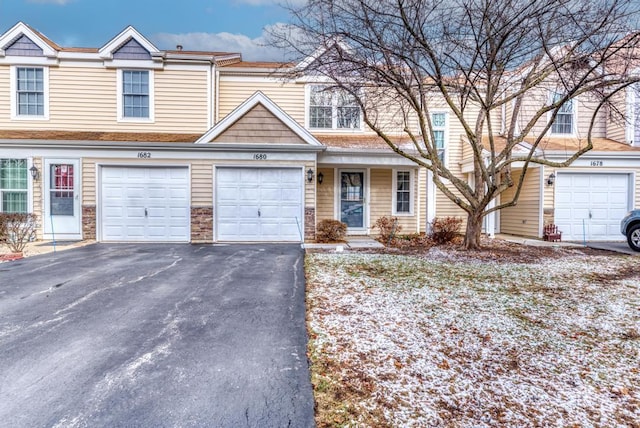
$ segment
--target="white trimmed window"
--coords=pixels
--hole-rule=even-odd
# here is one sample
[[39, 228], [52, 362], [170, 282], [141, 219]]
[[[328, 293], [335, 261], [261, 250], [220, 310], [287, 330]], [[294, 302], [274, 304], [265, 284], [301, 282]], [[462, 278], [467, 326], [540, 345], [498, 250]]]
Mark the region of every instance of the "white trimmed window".
[[444, 163], [446, 158], [446, 141], [447, 119], [447, 113], [431, 113], [431, 122], [434, 141], [434, 144], [437, 150], [439, 159]]
[[48, 68], [36, 66], [11, 66], [11, 111], [13, 119], [48, 119]]
[[[552, 124], [551, 131], [552, 134], [574, 134], [574, 120], [575, 112], [573, 100], [569, 100], [561, 105], [558, 110], [556, 117]], [[552, 103], [554, 103], [561, 99], [563, 95], [559, 93], [552, 93]]]
[[409, 215], [413, 213], [413, 189], [414, 185], [413, 180], [413, 174], [411, 170], [394, 170], [393, 175], [393, 215]]
[[329, 130], [342, 129], [353, 129], [357, 130], [361, 129], [361, 110], [354, 97], [347, 92], [335, 89], [329, 89], [325, 86], [319, 85], [312, 85], [309, 89], [309, 98], [308, 123], [310, 129], [325, 129]]
[[152, 121], [154, 116], [153, 77], [153, 71], [149, 70], [118, 70], [118, 116], [119, 120], [128, 121], [141, 121], [145, 122]]
[[0, 212], [11, 213], [28, 213], [28, 180], [27, 159], [0, 159]]

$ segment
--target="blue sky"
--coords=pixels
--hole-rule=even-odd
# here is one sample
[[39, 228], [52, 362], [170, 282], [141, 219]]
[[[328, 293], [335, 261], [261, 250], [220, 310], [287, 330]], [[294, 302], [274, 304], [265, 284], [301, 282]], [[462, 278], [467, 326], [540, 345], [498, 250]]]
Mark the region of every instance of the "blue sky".
[[278, 4], [279, 0], [55, 0], [0, 0], [0, 33], [5, 32], [20, 20], [36, 29], [61, 46], [74, 47], [101, 47], [128, 25], [132, 25], [160, 49], [173, 49], [178, 44], [182, 44], [185, 50], [205, 50], [241, 52], [245, 60], [282, 60], [282, 54], [273, 48], [265, 47], [265, 29], [288, 21], [288, 12]]

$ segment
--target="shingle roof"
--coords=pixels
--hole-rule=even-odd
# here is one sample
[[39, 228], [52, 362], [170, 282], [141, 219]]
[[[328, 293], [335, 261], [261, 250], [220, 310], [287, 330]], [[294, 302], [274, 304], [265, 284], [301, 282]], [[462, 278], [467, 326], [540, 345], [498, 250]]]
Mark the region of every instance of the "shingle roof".
[[194, 143], [202, 134], [158, 133], [136, 133], [114, 132], [63, 131], [44, 131], [0, 130], [0, 139], [48, 140], [63, 141], [103, 141], [126, 142], [156, 142], [179, 143]]
[[[388, 145], [383, 139], [376, 135], [344, 135], [322, 134], [314, 134], [314, 137], [324, 145], [328, 147], [339, 148], [364, 149], [390, 149]], [[396, 136], [391, 137], [391, 141], [399, 147], [403, 149], [414, 149], [415, 147], [411, 140], [405, 136]]]

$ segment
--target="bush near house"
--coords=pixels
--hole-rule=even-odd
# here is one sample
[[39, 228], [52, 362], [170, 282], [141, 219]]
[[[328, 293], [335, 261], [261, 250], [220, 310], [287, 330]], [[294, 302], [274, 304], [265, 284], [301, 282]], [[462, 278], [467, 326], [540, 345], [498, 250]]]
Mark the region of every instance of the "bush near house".
[[462, 218], [452, 217], [444, 217], [442, 218], [435, 218], [432, 224], [432, 229], [429, 235], [430, 239], [436, 244], [451, 243], [460, 233], [462, 222]]
[[402, 230], [402, 226], [398, 225], [398, 219], [399, 218], [395, 217], [384, 216], [377, 219], [375, 223], [374, 228], [378, 228], [380, 232], [379, 237], [379, 241], [385, 245], [389, 245], [390, 241]]
[[322, 243], [343, 241], [346, 235], [347, 225], [337, 220], [327, 219], [318, 222], [316, 237], [316, 241]]
[[0, 213], [0, 241], [9, 247], [11, 252], [18, 253], [23, 251], [27, 243], [35, 239], [35, 233], [37, 226], [37, 215], [28, 213]]

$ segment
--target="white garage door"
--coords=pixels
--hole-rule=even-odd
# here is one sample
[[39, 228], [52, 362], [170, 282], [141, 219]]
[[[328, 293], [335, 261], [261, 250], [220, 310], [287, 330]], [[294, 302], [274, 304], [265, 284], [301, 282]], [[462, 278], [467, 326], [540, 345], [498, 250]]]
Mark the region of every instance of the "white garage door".
[[217, 239], [221, 241], [301, 241], [302, 219], [302, 198], [303, 181], [301, 169], [273, 168], [218, 168], [216, 174], [216, 210]]
[[185, 167], [124, 167], [106, 166], [101, 168], [101, 237], [102, 241], [177, 242], [186, 242], [190, 241], [189, 186], [189, 170]]
[[598, 174], [559, 172], [557, 176], [555, 194], [555, 220], [563, 234], [563, 240], [591, 241], [618, 240], [623, 238], [619, 231], [619, 223], [629, 209], [629, 175], [608, 173]]

